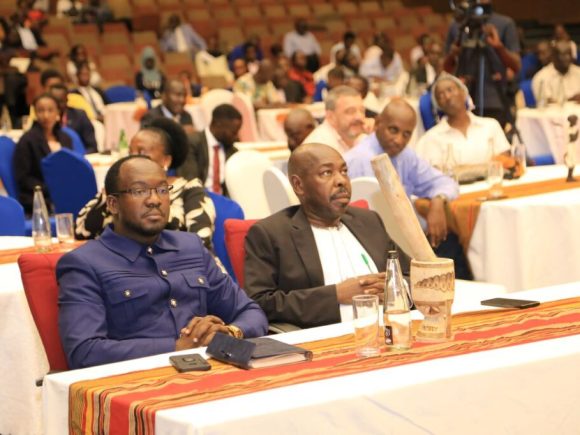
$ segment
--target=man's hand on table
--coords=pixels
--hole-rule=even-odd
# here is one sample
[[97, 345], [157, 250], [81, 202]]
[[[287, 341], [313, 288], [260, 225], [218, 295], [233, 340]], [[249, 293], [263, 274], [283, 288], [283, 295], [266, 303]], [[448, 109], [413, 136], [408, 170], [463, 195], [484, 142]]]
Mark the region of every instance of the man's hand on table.
[[447, 238], [447, 225], [445, 205], [445, 200], [439, 196], [432, 199], [427, 216], [427, 233], [432, 247], [435, 248], [443, 241]]
[[221, 332], [225, 334], [229, 334], [229, 330], [223, 321], [215, 316], [209, 315], [204, 317], [193, 317], [185, 328], [182, 328], [180, 336], [176, 343], [176, 350], [182, 350], [189, 349], [201, 346], [207, 346], [214, 336], [216, 332]]
[[337, 299], [340, 304], [351, 304], [353, 296], [363, 294], [377, 294], [381, 298], [384, 290], [385, 272], [366, 275], [348, 279], [340, 283], [336, 284]]

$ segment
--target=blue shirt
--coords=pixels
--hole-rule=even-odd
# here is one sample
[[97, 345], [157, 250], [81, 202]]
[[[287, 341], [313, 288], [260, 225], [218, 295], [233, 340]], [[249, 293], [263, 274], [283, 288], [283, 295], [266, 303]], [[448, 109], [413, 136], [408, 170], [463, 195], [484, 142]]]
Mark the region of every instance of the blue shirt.
[[[406, 147], [396, 156], [390, 159], [396, 170], [407, 195], [425, 198], [431, 198], [442, 193], [450, 200], [455, 199], [459, 193], [458, 185], [454, 180], [433, 167], [429, 163], [422, 159], [410, 147]], [[385, 152], [379, 143], [375, 132], [367, 137], [343, 156], [347, 164], [350, 178], [365, 177], [375, 177], [370, 159]]]
[[163, 230], [154, 245], [146, 246], [116, 233], [108, 226], [99, 239], [91, 241], [62, 257], [57, 266], [57, 278], [60, 286], [59, 301], [59, 325], [61, 340], [71, 368], [92, 366], [173, 351], [181, 330], [195, 316], [215, 315], [228, 324], [233, 323], [241, 329], [246, 337], [266, 335], [268, 322], [263, 312], [230, 277], [222, 272], [197, 235], [185, 232]]

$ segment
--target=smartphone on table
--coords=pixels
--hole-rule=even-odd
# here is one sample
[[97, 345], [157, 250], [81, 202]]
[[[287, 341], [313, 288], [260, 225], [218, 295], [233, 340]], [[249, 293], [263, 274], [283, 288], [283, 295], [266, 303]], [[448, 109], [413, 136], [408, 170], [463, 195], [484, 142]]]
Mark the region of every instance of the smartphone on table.
[[539, 305], [541, 303], [538, 301], [526, 300], [506, 298], [495, 298], [481, 301], [482, 305], [502, 308], [521, 309], [529, 308], [534, 307]]
[[169, 359], [172, 366], [176, 368], [179, 372], [200, 371], [207, 371], [211, 369], [211, 365], [201, 355], [194, 353], [195, 354], [180, 355], [170, 356]]

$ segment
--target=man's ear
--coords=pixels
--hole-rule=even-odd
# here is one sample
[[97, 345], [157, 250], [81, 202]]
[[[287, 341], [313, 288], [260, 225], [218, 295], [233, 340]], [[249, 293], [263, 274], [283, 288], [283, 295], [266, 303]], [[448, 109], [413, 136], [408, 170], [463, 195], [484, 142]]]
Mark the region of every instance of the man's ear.
[[326, 111], [325, 120], [334, 128], [336, 128], [336, 115], [334, 111], [332, 110], [328, 110]]
[[296, 195], [300, 198], [304, 194], [304, 190], [302, 181], [298, 175], [294, 174], [290, 176], [290, 183]]
[[106, 200], [106, 207], [110, 214], [114, 216], [118, 214], [118, 197], [113, 195], [107, 195]]

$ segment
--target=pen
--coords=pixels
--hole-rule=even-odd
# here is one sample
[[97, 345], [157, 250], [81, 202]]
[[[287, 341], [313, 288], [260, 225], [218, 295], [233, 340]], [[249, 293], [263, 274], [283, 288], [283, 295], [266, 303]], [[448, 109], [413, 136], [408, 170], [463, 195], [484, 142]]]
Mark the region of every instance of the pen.
[[363, 261], [369, 270], [370, 273], [374, 273], [365, 254], [363, 253], [361, 253], [361, 258], [362, 256]]

